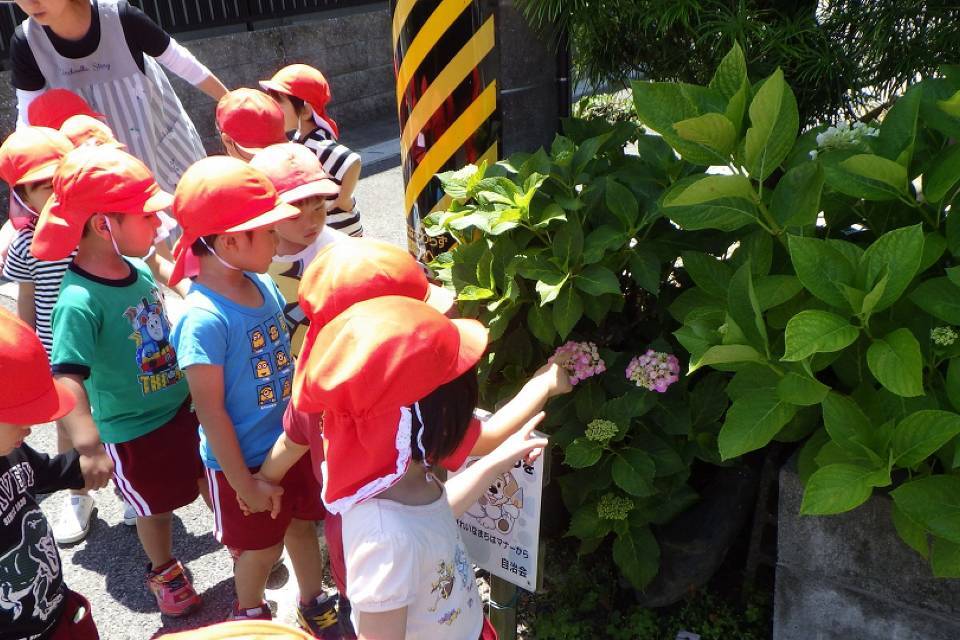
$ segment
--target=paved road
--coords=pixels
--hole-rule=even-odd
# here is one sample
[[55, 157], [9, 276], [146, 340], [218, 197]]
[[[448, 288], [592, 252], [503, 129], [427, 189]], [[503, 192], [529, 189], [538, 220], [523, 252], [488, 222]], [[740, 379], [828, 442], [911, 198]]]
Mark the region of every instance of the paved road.
[[[160, 615], [153, 599], [143, 587], [146, 558], [139, 544], [134, 528], [122, 524], [122, 504], [110, 488], [99, 491], [96, 497], [98, 508], [90, 535], [83, 542], [61, 549], [67, 584], [91, 600], [94, 615], [104, 640], [144, 640], [164, 633], [221, 621], [228, 613], [234, 597], [231, 561], [228, 554], [212, 535], [211, 514], [201, 500], [178, 511], [174, 519], [174, 552], [193, 575], [194, 585], [204, 598], [203, 609], [185, 620], [168, 619]], [[366, 235], [401, 244], [405, 237], [402, 215], [402, 176], [398, 167], [362, 179], [357, 191]], [[295, 580], [286, 566], [274, 573], [266, 597], [276, 605], [278, 619], [293, 623], [296, 592]], [[53, 427], [37, 427], [27, 442], [40, 450], [53, 453], [55, 446]], [[65, 499], [65, 494], [56, 494], [43, 501], [43, 508], [50, 519]], [[10, 299], [0, 298], [0, 303], [11, 308]], [[173, 303], [171, 313], [176, 313], [177, 305]]]

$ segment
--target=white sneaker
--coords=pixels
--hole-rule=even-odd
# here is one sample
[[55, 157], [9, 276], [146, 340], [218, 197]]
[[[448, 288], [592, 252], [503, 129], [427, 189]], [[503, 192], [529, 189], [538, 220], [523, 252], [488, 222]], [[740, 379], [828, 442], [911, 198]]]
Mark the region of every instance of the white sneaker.
[[137, 522], [137, 514], [135, 510], [132, 505], [125, 501], [123, 503], [124, 507], [123, 520], [123, 524], [130, 526], [135, 526]]
[[81, 540], [89, 533], [91, 516], [95, 503], [93, 498], [88, 495], [70, 495], [68, 500], [62, 507], [58, 518], [53, 527], [54, 540], [59, 544], [71, 544]]

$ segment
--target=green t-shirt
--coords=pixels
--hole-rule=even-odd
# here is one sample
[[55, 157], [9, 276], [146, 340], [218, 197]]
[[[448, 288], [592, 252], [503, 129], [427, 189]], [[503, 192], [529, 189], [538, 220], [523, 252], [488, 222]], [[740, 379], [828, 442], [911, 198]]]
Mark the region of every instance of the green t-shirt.
[[54, 373], [82, 375], [101, 439], [108, 443], [128, 442], [169, 422], [188, 396], [188, 387], [177, 361], [175, 350], [169, 340], [171, 328], [159, 289], [143, 261], [129, 259], [131, 274], [123, 280], [107, 280], [91, 274], [72, 264], [64, 275], [59, 296], [52, 314], [53, 342], [51, 361]]

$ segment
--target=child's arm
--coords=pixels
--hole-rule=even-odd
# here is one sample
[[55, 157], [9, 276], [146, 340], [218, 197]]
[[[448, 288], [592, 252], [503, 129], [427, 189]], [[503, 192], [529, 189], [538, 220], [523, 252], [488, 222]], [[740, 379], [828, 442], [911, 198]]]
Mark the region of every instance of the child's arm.
[[286, 433], [282, 433], [268, 454], [259, 471], [256, 475], [264, 480], [273, 484], [278, 484], [285, 476], [291, 467], [305, 455], [310, 452], [309, 446], [299, 444], [290, 439]]
[[34, 329], [36, 328], [35, 301], [35, 285], [31, 282], [19, 282], [18, 288], [17, 307], [17, 313], [20, 319]]
[[407, 606], [399, 609], [383, 612], [370, 613], [358, 611], [358, 640], [402, 640], [406, 637]]
[[545, 437], [532, 437], [532, 432], [545, 415], [541, 412], [528, 421], [521, 429], [509, 437], [491, 453], [481, 458], [463, 472], [446, 482], [445, 487], [449, 504], [455, 517], [460, 517], [476, 500], [498, 475], [512, 468], [518, 460], [525, 457], [531, 462], [549, 442]]
[[256, 480], [250, 472], [244, 460], [232, 421], [224, 405], [223, 369], [220, 365], [196, 364], [186, 367], [186, 375], [199, 422], [203, 426], [204, 432], [220, 466], [228, 481], [239, 497], [254, 512], [270, 510], [274, 519], [279, 512], [282, 489]]
[[345, 211], [351, 211], [354, 207], [354, 192], [359, 181], [362, 163], [358, 160], [351, 165], [346, 171], [341, 179], [340, 192], [338, 198], [330, 206], [331, 209], [339, 209]]
[[169, 284], [173, 268], [173, 264], [169, 258], [170, 250], [161, 244], [155, 245], [155, 250], [151, 255], [144, 259], [156, 281], [158, 281], [177, 293], [181, 298], [185, 298], [189, 292], [191, 283], [189, 279], [185, 278], [176, 285], [171, 288]]
[[56, 374], [56, 379], [69, 389], [76, 398], [76, 404], [74, 410], [62, 419], [62, 423], [80, 456], [81, 466], [85, 469], [86, 489], [98, 489], [106, 486], [112, 476], [114, 465], [102, 446], [97, 428], [92, 416], [88, 397], [81, 376], [72, 374]]
[[549, 363], [539, 369], [517, 394], [510, 401], [483, 423], [479, 437], [470, 453], [471, 456], [480, 456], [489, 454], [536, 414], [541, 411], [549, 398], [569, 392], [572, 388], [566, 370], [555, 364]]
[[83, 469], [79, 463], [79, 456], [75, 449], [52, 457], [36, 450], [24, 443], [19, 449], [34, 472], [35, 482], [31, 490], [35, 494], [44, 494], [66, 489], [80, 489], [84, 487], [85, 481]]

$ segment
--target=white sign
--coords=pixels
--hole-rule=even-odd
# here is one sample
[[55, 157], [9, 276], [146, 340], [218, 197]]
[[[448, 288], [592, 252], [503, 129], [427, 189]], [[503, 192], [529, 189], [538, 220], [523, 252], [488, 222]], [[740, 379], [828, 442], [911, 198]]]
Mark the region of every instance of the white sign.
[[[491, 574], [532, 592], [536, 590], [537, 580], [541, 509], [544, 469], [542, 455], [529, 466], [522, 460], [517, 462], [513, 469], [499, 476], [458, 520], [462, 539], [474, 563]], [[465, 469], [478, 459], [473, 457], [466, 460]]]

